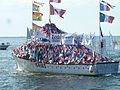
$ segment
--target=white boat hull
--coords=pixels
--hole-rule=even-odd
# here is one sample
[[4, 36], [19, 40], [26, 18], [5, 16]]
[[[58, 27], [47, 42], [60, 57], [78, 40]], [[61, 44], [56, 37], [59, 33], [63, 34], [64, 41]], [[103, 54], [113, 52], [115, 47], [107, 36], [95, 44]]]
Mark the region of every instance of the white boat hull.
[[16, 59], [18, 69], [25, 71], [33, 72], [38, 73], [44, 72], [53, 73], [66, 74], [70, 74], [85, 75], [101, 75], [110, 74], [114, 74], [118, 73], [119, 62], [108, 62], [96, 64], [90, 64], [74, 65], [66, 65], [50, 64], [38, 63], [34, 62], [30, 62], [30, 61], [18, 58], [14, 58]]

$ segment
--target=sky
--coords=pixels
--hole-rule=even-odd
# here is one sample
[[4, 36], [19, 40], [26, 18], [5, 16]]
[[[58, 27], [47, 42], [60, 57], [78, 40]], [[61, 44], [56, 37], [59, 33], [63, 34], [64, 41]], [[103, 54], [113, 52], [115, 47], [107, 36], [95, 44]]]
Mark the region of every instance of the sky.
[[[54, 22], [58, 28], [69, 33], [75, 33], [80, 34], [84, 33], [86, 34], [95, 33], [95, 35], [99, 35], [99, 0], [60, 0], [63, 2], [59, 3], [51, 3], [54, 7], [67, 10], [65, 11], [67, 12], [63, 15], [64, 17], [64, 19], [59, 17], [58, 15], [51, 16], [51, 20], [53, 24]], [[26, 36], [27, 31], [27, 27], [31, 28], [32, 26], [32, 0], [0, 0], [0, 37], [7, 37]], [[117, 6], [109, 12], [102, 12], [104, 13], [111, 16], [114, 16], [115, 18], [112, 24], [106, 22], [102, 22], [101, 24], [102, 32], [103, 30], [103, 35], [109, 35], [109, 31], [110, 33], [111, 31], [112, 35], [119, 36], [120, 34], [120, 1], [118, 0], [104, 0], [112, 5]], [[46, 24], [44, 23], [48, 23], [49, 13], [48, 0], [36, 0], [34, 1], [39, 1], [45, 3], [43, 7], [41, 7], [40, 12], [44, 13], [43, 14], [43, 20], [39, 22], [34, 22], [42, 26]]]

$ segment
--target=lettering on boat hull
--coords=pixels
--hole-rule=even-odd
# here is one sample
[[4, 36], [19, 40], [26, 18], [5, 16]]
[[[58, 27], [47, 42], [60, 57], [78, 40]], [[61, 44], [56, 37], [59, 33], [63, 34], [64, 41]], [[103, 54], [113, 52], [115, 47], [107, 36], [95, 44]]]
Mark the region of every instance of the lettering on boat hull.
[[46, 68], [46, 65], [43, 63], [35, 63], [35, 66], [41, 68]]

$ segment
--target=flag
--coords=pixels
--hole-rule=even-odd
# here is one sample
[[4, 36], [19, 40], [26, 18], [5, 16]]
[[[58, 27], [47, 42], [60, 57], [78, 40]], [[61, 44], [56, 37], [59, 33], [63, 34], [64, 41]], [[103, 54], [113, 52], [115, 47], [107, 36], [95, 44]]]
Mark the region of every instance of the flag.
[[34, 1], [35, 4], [39, 4], [37, 5], [43, 6], [44, 3]]
[[40, 6], [33, 4], [33, 11], [39, 11], [40, 10]]
[[112, 23], [114, 19], [114, 18], [115, 17], [106, 15], [105, 18], [105, 20], [103, 21], [107, 22]]
[[93, 48], [92, 51], [93, 62], [96, 63], [97, 57], [96, 53]]
[[50, 15], [54, 15], [55, 10], [53, 6], [50, 4]]
[[113, 8], [116, 7], [102, 0], [102, 2], [109, 6], [109, 7]]
[[42, 28], [42, 27], [34, 23], [32, 23], [32, 26], [33, 30], [41, 30]]
[[100, 22], [105, 22], [112, 23], [114, 19], [114, 17], [113, 16], [109, 16], [102, 13], [100, 13]]
[[33, 12], [33, 20], [39, 21], [43, 20], [42, 19], [43, 14], [39, 12]]
[[61, 0], [50, 0], [50, 2], [61, 3]]
[[108, 6], [101, 3], [100, 4], [100, 11], [110, 11], [110, 7], [108, 7]]
[[105, 14], [101, 13], [100, 14], [100, 22], [104, 22], [105, 16]]
[[35, 37], [38, 38], [46, 38], [45, 34], [43, 34], [41, 30], [35, 30]]
[[64, 18], [63, 15], [66, 11], [66, 10], [54, 8], [51, 4], [50, 6], [50, 15], [58, 15], [62, 18]]

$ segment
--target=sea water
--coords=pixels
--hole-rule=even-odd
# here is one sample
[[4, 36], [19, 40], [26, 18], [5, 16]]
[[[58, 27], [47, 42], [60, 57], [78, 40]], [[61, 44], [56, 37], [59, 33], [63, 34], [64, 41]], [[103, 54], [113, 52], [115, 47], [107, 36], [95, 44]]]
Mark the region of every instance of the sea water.
[[[92, 76], [93, 77], [89, 76], [69, 75], [53, 74], [45, 73], [41, 73], [37, 74], [33, 73], [23, 72], [16, 70], [16, 63], [11, 54], [12, 50], [10, 49], [17, 47], [18, 49], [20, 45], [26, 41], [26, 38], [24, 37], [16, 37], [12, 38], [8, 37], [3, 37], [1, 38], [0, 39], [0, 43], [4, 42], [4, 43], [8, 42], [11, 44], [8, 48], [7, 50], [0, 50], [0, 90], [120, 90], [120, 74], [115, 75], [97, 76], [96, 77]], [[112, 53], [110, 53], [110, 57], [111, 57], [116, 60], [120, 61], [120, 51], [118, 47], [118, 50], [112, 51]], [[110, 48], [108, 39], [107, 40], [107, 48]], [[120, 37], [115, 37], [119, 40]], [[97, 38], [95, 42], [97, 43]], [[109, 37], [105, 37], [107, 38]]]

